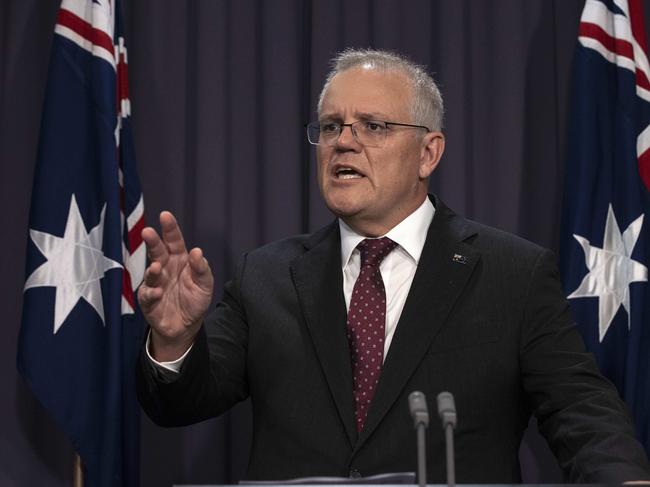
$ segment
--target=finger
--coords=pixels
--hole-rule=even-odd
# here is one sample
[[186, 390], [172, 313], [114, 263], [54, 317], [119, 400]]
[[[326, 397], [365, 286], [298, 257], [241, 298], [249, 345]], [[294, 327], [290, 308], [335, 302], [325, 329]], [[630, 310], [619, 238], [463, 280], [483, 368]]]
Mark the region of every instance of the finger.
[[160, 215], [160, 221], [163, 241], [167, 248], [170, 254], [181, 254], [187, 252], [182, 233], [178, 224], [172, 213], [164, 210]]
[[208, 262], [200, 248], [193, 248], [189, 255], [189, 261], [192, 279], [200, 288], [211, 293], [213, 281], [213, 276]]
[[159, 262], [164, 266], [169, 256], [168, 251], [157, 232], [152, 227], [147, 227], [142, 230], [141, 235], [145, 243], [149, 259], [153, 262]]
[[156, 261], [157, 262], [152, 262], [145, 272], [144, 277], [144, 283], [149, 287], [156, 287], [161, 286], [162, 282], [162, 266], [160, 262]]
[[163, 294], [162, 288], [158, 287], [149, 287], [145, 285], [141, 285], [138, 290], [138, 301], [140, 305], [142, 310], [146, 313], [155, 303], [159, 301]]

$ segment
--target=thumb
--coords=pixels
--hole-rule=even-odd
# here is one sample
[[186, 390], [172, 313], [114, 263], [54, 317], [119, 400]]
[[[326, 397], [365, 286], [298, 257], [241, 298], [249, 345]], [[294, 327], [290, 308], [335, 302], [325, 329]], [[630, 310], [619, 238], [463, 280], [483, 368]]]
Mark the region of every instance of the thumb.
[[203, 291], [207, 293], [212, 293], [213, 283], [214, 280], [211, 269], [206, 258], [203, 255], [201, 248], [193, 248], [189, 254], [189, 264], [192, 281]]

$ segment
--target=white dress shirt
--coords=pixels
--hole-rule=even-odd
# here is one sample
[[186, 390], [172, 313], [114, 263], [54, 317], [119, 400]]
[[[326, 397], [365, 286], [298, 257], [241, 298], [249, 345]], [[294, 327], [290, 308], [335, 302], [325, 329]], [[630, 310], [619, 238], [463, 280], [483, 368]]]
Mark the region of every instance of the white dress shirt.
[[[380, 270], [386, 293], [386, 312], [384, 354], [384, 360], [387, 354], [413, 280], [425, 242], [429, 226], [433, 218], [435, 210], [430, 200], [426, 198], [422, 205], [396, 226], [383, 236], [389, 238], [398, 244], [383, 260], [380, 265]], [[339, 223], [341, 238], [341, 256], [343, 279], [343, 288], [346, 304], [346, 308], [349, 312], [350, 301], [354, 285], [360, 272], [360, 252], [356, 247], [365, 237], [357, 233], [343, 221], [339, 219]]]
[[[427, 197], [422, 205], [385, 235], [399, 245], [383, 259], [380, 265], [380, 271], [386, 292], [386, 320], [385, 327], [384, 360], [387, 354], [413, 280], [425, 242], [428, 229], [435, 212], [433, 204]], [[360, 253], [356, 246], [367, 237], [357, 233], [339, 218], [341, 241], [341, 256], [343, 279], [343, 288], [347, 310], [349, 310], [350, 300], [356, 280], [360, 272]], [[146, 351], [149, 359], [165, 375], [179, 372], [183, 362], [191, 347], [177, 360], [170, 362], [158, 362], [149, 353], [150, 333], [146, 343]]]

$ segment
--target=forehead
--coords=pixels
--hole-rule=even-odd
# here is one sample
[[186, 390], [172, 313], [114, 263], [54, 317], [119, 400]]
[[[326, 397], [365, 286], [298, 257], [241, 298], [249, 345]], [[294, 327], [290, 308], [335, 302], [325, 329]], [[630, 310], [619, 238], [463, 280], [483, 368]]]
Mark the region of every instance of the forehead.
[[373, 115], [385, 117], [389, 119], [397, 117], [403, 120], [410, 115], [411, 95], [412, 91], [408, 78], [402, 73], [398, 71], [388, 71], [359, 67], [350, 69], [337, 74], [331, 81], [324, 95], [320, 116], [325, 117], [335, 115], [343, 118], [364, 115]]

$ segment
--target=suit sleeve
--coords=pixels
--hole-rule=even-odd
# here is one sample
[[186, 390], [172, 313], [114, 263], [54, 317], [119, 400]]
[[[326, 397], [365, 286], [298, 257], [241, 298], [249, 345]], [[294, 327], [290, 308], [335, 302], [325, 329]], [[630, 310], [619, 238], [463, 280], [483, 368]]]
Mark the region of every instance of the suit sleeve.
[[221, 414], [248, 397], [246, 366], [248, 339], [248, 327], [244, 310], [241, 304], [240, 289], [245, 263], [245, 257], [237, 277], [225, 285], [223, 299], [206, 318], [195, 339], [194, 345], [188, 354], [176, 379], [171, 382], [162, 377], [148, 359], [143, 345], [136, 371], [136, 383], [139, 400], [144, 410], [155, 423], [161, 426], [182, 426], [198, 422]]
[[584, 483], [620, 483], [624, 481], [650, 478], [650, 470], [645, 452], [634, 436], [634, 427], [626, 407], [620, 399], [614, 386], [600, 374], [593, 356], [586, 351], [581, 337], [571, 317], [568, 303], [563, 294], [554, 258], [550, 252], [544, 250], [537, 260], [530, 278], [523, 319], [524, 325], [521, 338], [520, 355], [523, 385], [538, 421], [540, 431], [549, 443], [570, 481]]

